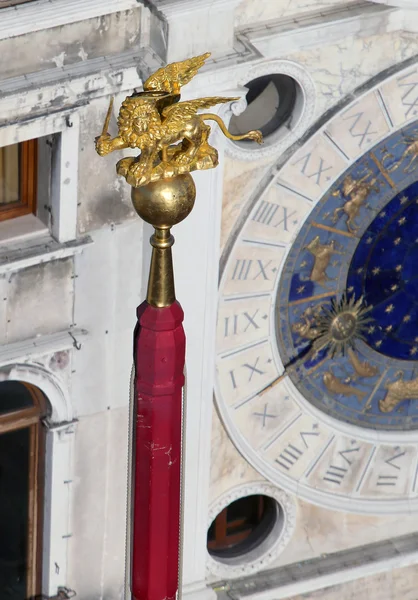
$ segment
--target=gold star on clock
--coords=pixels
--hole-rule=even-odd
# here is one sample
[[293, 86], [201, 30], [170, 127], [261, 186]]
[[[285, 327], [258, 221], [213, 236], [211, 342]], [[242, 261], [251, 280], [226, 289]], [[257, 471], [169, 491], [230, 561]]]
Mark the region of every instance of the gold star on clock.
[[395, 246], [399, 245], [400, 241], [401, 243], [401, 238], [399, 237], [394, 240], [394, 244]]
[[393, 312], [394, 308], [395, 308], [393, 304], [391, 304], [386, 307], [385, 312], [389, 314]]
[[384, 211], [382, 211], [379, 216], [380, 218], [384, 218], [386, 216], [386, 212]]
[[410, 321], [411, 320], [411, 316], [409, 315], [405, 315], [403, 318], [403, 322], [406, 323]]
[[374, 238], [371, 237], [367, 238], [366, 242], [367, 244], [371, 244], [373, 240], [373, 239]]
[[396, 266], [395, 270], [398, 272], [400, 272], [402, 269], [402, 264], [401, 266], [400, 264]]
[[297, 292], [298, 294], [302, 294], [304, 292], [305, 288], [305, 286], [303, 285], [297, 288]]
[[407, 219], [406, 218], [404, 215], [403, 217], [402, 217], [398, 220], [398, 224], [401, 226], [405, 224]]
[[381, 270], [380, 267], [376, 267], [372, 269], [372, 273], [373, 275], [377, 275], [379, 274]]
[[351, 293], [354, 291], [354, 286], [349, 286], [347, 289], [348, 292]]
[[358, 273], [356, 274], [360, 274], [365, 270], [363, 269], [365, 268], [361, 267], [359, 268], [358, 268], [356, 272]]
[[378, 340], [377, 342], [376, 340], [375, 347], [379, 348], [382, 344], [382, 340]]
[[413, 346], [415, 347], [412, 347], [410, 351], [410, 355], [413, 356], [418, 352], [418, 348], [417, 346]]
[[390, 332], [392, 331], [393, 327], [393, 325], [389, 324], [391, 325], [388, 325], [385, 329], [385, 331], [389, 333]]
[[376, 327], [372, 325], [372, 327], [371, 325], [368, 329], [368, 333], [370, 334], [373, 334], [376, 328]]
[[396, 291], [399, 287], [399, 285], [398, 284], [394, 284], [390, 287], [391, 291]]
[[307, 260], [306, 262], [305, 260], [301, 262], [300, 267], [303, 268], [306, 266], [307, 266]]
[[400, 203], [401, 205], [405, 204], [408, 200], [408, 197], [405, 195], [400, 198]]

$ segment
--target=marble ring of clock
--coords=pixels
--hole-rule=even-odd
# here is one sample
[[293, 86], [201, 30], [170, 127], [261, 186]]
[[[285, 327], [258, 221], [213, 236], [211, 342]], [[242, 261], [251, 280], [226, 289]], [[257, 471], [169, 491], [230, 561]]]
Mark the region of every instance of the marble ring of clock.
[[273, 499], [276, 504], [276, 510], [275, 521], [272, 529], [266, 537], [255, 547], [239, 556], [232, 558], [219, 558], [207, 553], [207, 572], [209, 576], [214, 575], [222, 577], [234, 577], [253, 574], [265, 568], [275, 560], [285, 549], [294, 533], [296, 525], [296, 505], [294, 499], [285, 492], [274, 485], [266, 482], [244, 484], [234, 487], [218, 498], [210, 507], [208, 515], [208, 528], [218, 514], [233, 502], [247, 496], [256, 495], [263, 495]]

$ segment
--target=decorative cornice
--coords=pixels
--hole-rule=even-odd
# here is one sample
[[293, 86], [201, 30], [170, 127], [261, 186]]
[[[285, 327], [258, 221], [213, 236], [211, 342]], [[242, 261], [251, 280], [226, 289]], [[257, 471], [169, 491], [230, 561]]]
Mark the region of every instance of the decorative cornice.
[[184, 16], [185, 12], [189, 14], [201, 10], [216, 10], [220, 8], [235, 10], [234, 9], [242, 0], [211, 0], [209, 3], [208, 0], [150, 0], [147, 4], [151, 5], [167, 18]]
[[372, 3], [378, 4], [382, 4], [393, 7], [406, 8], [404, 9], [418, 10], [418, 5], [417, 0], [368, 0]]
[[293, 498], [272, 484], [265, 482], [256, 482], [242, 485], [231, 489], [220, 497], [210, 506], [208, 514], [208, 528], [218, 514], [233, 502], [243, 497], [260, 494], [274, 499], [280, 507], [280, 513], [272, 530], [268, 536], [258, 547], [243, 555], [241, 561], [236, 559], [228, 563], [217, 560], [208, 553], [207, 564], [207, 572], [221, 577], [230, 578], [253, 574], [265, 568], [281, 554], [289, 542], [295, 530], [296, 524], [296, 506]]
[[[79, 343], [88, 336], [88, 332], [80, 327], [62, 331], [51, 334], [37, 336], [33, 338], [4, 345], [1, 346], [0, 355], [0, 366], [2, 369], [6, 365], [14, 365], [15, 361], [23, 362], [34, 358], [34, 357], [52, 354], [56, 352], [68, 350], [75, 346], [79, 347]], [[1, 373], [4, 375], [4, 369]]]
[[262, 54], [267, 57], [276, 56], [293, 51], [298, 51], [323, 44], [330, 44], [339, 40], [343, 37], [352, 36], [360, 37], [370, 35], [371, 28], [376, 27], [386, 28], [392, 31], [401, 29], [403, 24], [402, 13], [396, 7], [372, 4], [364, 1], [345, 6], [344, 5], [325, 10], [312, 12], [297, 18], [292, 18], [272, 20], [265, 23], [257, 23], [239, 31], [240, 35], [246, 38]]
[[[0, 82], [0, 124], [10, 125], [12, 119], [20, 122], [26, 119], [32, 119], [53, 112], [61, 111], [88, 103], [92, 99], [134, 89], [140, 86], [142, 78], [147, 77], [152, 69], [158, 68], [161, 64], [149, 48], [144, 48], [113, 56], [97, 58], [73, 65], [46, 70], [5, 80]], [[19, 105], [16, 109], [16, 97], [19, 93]], [[38, 98], [40, 88], [42, 88], [42, 98]], [[59, 105], [56, 101], [59, 96]]]
[[18, 6], [0, 9], [0, 39], [12, 38], [32, 32], [51, 28], [130, 9], [140, 7], [137, 0], [82, 0], [37, 0]]

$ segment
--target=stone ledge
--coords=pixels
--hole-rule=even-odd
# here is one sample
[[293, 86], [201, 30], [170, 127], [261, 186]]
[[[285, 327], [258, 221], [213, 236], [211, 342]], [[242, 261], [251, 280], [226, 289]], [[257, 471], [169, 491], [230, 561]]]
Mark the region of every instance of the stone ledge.
[[231, 582], [213, 584], [213, 588], [218, 594], [218, 598], [237, 600], [247, 599], [256, 600], [280, 600], [296, 595], [311, 592], [337, 584], [344, 583], [394, 569], [410, 566], [418, 563], [418, 532], [389, 540], [375, 543], [301, 562], [266, 571]]
[[1, 9], [0, 30], [0, 40], [14, 37], [37, 31], [55, 27], [134, 8], [141, 6], [137, 0], [39, 0], [20, 5]]
[[94, 242], [89, 235], [73, 241], [62, 243], [57, 242], [51, 236], [47, 235], [38, 238], [29, 240], [24, 244], [16, 242], [0, 247], [0, 275], [36, 265], [73, 256], [80, 253], [89, 245]]

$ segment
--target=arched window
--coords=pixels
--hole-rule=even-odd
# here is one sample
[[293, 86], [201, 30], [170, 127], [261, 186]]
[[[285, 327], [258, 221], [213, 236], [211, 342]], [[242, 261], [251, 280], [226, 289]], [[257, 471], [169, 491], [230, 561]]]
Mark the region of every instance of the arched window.
[[47, 400], [39, 389], [29, 384], [15, 381], [0, 382], [0, 599], [5, 600], [24, 600], [32, 598], [41, 593], [42, 524], [44, 479], [45, 429], [41, 419], [47, 415]]

